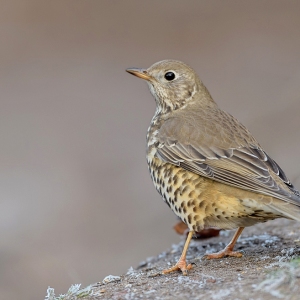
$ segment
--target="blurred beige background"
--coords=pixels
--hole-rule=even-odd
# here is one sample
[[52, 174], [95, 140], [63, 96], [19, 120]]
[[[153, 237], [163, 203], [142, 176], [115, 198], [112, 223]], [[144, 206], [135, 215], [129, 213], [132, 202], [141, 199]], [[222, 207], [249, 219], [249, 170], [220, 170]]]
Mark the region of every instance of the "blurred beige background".
[[155, 255], [181, 239], [171, 230], [176, 219], [152, 186], [145, 159], [145, 133], [156, 107], [145, 83], [124, 72], [127, 67], [148, 67], [156, 61], [168, 58], [178, 59], [190, 64], [197, 71], [219, 105], [240, 119], [253, 133], [272, 157], [279, 163], [296, 185], [300, 189], [300, 34], [300, 1], [245, 1], [235, 0], [180, 1], [168, 0], [163, 1], [57, 0], [46, 1], [34, 0], [1, 0], [0, 21], [0, 138], [1, 142], [0, 153], [0, 299], [44, 299], [48, 285], [54, 287], [57, 294], [66, 292], [72, 283], [88, 284], [99, 281], [109, 274], [118, 275], [147, 257]]

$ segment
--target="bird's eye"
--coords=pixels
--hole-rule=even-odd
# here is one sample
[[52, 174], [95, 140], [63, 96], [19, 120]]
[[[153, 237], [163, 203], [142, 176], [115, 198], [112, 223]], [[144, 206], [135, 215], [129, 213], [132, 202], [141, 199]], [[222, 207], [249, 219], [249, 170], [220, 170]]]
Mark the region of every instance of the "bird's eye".
[[166, 72], [164, 76], [167, 81], [171, 81], [175, 79], [175, 74], [172, 72]]

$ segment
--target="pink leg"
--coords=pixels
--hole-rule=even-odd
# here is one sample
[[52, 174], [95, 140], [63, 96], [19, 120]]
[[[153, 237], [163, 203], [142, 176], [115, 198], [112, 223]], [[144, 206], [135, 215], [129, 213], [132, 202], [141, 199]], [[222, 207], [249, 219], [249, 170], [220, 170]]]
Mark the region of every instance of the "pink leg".
[[208, 254], [204, 255], [204, 258], [208, 259], [212, 259], [221, 258], [228, 256], [237, 257], [241, 257], [243, 256], [242, 253], [233, 251], [235, 244], [242, 232], [244, 228], [245, 227], [240, 227], [236, 232], [233, 237], [229, 244], [222, 250], [220, 252]]
[[172, 267], [168, 269], [162, 271], [163, 274], [167, 274], [172, 272], [175, 271], [181, 270], [183, 274], [183, 275], [187, 275], [188, 269], [189, 271], [192, 267], [192, 265], [191, 264], [187, 265], [186, 260], [186, 254], [192, 237], [194, 232], [192, 231], [191, 230], [188, 234], [181, 256], [177, 263]]

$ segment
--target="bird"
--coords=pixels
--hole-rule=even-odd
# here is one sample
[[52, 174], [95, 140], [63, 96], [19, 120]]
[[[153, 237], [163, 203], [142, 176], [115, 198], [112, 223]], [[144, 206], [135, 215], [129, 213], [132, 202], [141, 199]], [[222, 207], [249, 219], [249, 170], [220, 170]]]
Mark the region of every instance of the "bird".
[[164, 200], [172, 210], [188, 227], [189, 232], [186, 239], [181, 256], [174, 266], [161, 272], [165, 274], [180, 270], [186, 276], [193, 265], [187, 263], [186, 258], [188, 248], [194, 233], [206, 228], [215, 228], [228, 230], [237, 229], [233, 237], [227, 246], [219, 252], [205, 255], [206, 259], [214, 259], [228, 256], [241, 257], [242, 253], [234, 251], [235, 244], [245, 227], [277, 218], [284, 218], [300, 221], [300, 195], [278, 164], [270, 157], [244, 125], [233, 116], [219, 108], [206, 87], [192, 68], [183, 62], [175, 60], [163, 60], [154, 64], [147, 69], [133, 68], [126, 69], [127, 72], [146, 81], [156, 103], [156, 109], [147, 133], [147, 161], [150, 174], [155, 187]]

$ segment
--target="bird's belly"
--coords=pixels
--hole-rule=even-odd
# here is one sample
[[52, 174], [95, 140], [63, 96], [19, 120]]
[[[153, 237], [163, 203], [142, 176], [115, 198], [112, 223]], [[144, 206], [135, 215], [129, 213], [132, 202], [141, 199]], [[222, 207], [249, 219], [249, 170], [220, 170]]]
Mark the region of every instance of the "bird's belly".
[[259, 198], [261, 195], [232, 187], [201, 176], [177, 166], [164, 162], [156, 158], [148, 159], [148, 167], [155, 187], [175, 214], [181, 218], [181, 220], [187, 224], [190, 230], [199, 231], [206, 227], [212, 227], [226, 229], [231, 229], [239, 227], [251, 226], [256, 223], [261, 222], [279, 217], [281, 217], [264, 205], [260, 203]]

